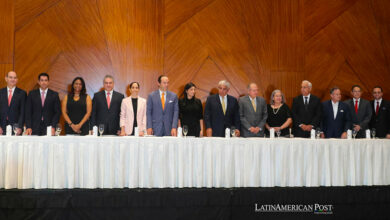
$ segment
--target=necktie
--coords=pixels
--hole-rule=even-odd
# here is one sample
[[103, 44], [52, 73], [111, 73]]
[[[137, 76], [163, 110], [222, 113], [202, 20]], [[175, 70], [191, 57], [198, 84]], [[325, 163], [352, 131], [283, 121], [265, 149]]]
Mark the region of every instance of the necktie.
[[9, 89], [8, 101], [8, 105], [9, 107], [11, 102], [12, 96], [12, 89]]
[[164, 110], [165, 108], [165, 93], [163, 92], [161, 96], [162, 109]]
[[358, 100], [356, 100], [355, 103], [355, 111], [357, 115], [358, 112]]
[[308, 109], [308, 97], [304, 97], [305, 99], [304, 105], [306, 112]]
[[222, 107], [224, 115], [226, 114], [226, 110], [224, 98], [220, 99], [222, 100]]
[[256, 112], [256, 108], [255, 103], [253, 98], [251, 101], [254, 111]]
[[110, 106], [110, 102], [111, 102], [110, 96], [110, 92], [107, 92], [107, 105], [109, 110]]
[[378, 115], [379, 111], [379, 101], [377, 101], [376, 104], [376, 115]]
[[42, 108], [44, 106], [45, 98], [45, 92], [43, 91], [41, 92], [41, 96]]

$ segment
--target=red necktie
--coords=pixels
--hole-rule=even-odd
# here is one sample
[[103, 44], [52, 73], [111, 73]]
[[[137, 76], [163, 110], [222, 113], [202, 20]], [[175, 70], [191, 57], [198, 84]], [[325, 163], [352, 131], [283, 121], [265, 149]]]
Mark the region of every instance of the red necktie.
[[356, 100], [355, 103], [355, 111], [357, 115], [358, 112], [358, 100]]
[[110, 106], [110, 100], [111, 102], [110, 97], [110, 92], [107, 92], [107, 105], [109, 110]]
[[376, 111], [376, 115], [378, 115], [379, 111], [379, 102], [377, 100]]
[[8, 101], [8, 105], [9, 107], [11, 102], [12, 96], [12, 89], [9, 89]]

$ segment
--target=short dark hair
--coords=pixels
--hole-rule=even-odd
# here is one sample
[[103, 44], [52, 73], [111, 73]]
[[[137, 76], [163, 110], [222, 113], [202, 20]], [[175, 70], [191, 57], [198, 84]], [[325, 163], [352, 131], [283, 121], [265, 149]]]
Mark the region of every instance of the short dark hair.
[[383, 91], [383, 90], [381, 86], [374, 86], [373, 89], [374, 91], [375, 88], [379, 88], [381, 91], [382, 93]]
[[130, 90], [133, 84], [137, 84], [138, 86], [138, 88], [140, 88], [140, 84], [137, 82], [131, 82], [129, 85]]
[[86, 89], [85, 82], [82, 77], [76, 77], [72, 82], [70, 95], [74, 95], [74, 85], [77, 80], [80, 80], [82, 85], [82, 88], [80, 92], [80, 95], [82, 95], [86, 94]]
[[158, 78], [158, 83], [162, 83], [161, 82], [162, 77], [168, 77], [165, 75], [160, 75]]
[[363, 89], [358, 85], [353, 85], [351, 89], [352, 92], [353, 90], [353, 89], [357, 87], [358, 88], [361, 90]]
[[330, 89], [330, 94], [331, 94], [336, 90], [340, 90], [339, 87], [336, 86]]
[[42, 76], [46, 76], [48, 79], [49, 81], [49, 75], [48, 74], [43, 72], [44, 73], [40, 73], [38, 76], [38, 79], [39, 81]]

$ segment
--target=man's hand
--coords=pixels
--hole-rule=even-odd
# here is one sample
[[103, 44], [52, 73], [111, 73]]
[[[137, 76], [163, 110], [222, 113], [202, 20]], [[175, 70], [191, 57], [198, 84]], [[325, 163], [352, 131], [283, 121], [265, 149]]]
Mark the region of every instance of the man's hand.
[[1, 127], [0, 128], [0, 135], [4, 134], [3, 133], [3, 131]]
[[27, 128], [26, 131], [26, 135], [32, 135], [32, 129], [31, 128]]
[[55, 134], [55, 128], [53, 126], [51, 129], [51, 136], [54, 136]]
[[347, 139], [347, 132], [343, 132], [341, 136], [342, 139]]
[[147, 131], [147, 135], [153, 135], [153, 129], [152, 128], [148, 128]]
[[212, 128], [208, 128], [207, 127], [206, 132], [207, 137], [212, 137]]
[[235, 129], [235, 137], [239, 137], [240, 135], [240, 131], [237, 129]]
[[354, 128], [353, 129], [358, 132], [359, 132], [361, 128], [360, 125], [354, 125]]
[[171, 136], [176, 137], [177, 135], [177, 129], [176, 128], [172, 128], [171, 131]]
[[390, 139], [390, 134], [387, 134], [386, 137], [388, 139]]
[[21, 135], [22, 133], [22, 129], [21, 128], [17, 128], [16, 136], [17, 135]]

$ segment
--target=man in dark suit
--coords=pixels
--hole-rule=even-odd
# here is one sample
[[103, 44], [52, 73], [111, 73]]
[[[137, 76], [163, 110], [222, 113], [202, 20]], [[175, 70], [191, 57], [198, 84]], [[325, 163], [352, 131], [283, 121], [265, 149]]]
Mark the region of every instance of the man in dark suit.
[[326, 101], [322, 103], [323, 107], [323, 116], [321, 129], [323, 133], [321, 135], [322, 138], [340, 138], [347, 139], [347, 130], [351, 129], [351, 120], [350, 111], [348, 105], [342, 102], [340, 102], [341, 98], [341, 92], [339, 88], [335, 87], [330, 90], [331, 100]]
[[60, 104], [58, 93], [48, 88], [49, 84], [49, 75], [46, 73], [41, 73], [38, 77], [38, 83], [41, 88], [34, 90], [30, 91], [27, 98], [25, 114], [26, 126], [27, 129], [26, 132], [27, 135], [46, 135], [48, 126], [52, 126], [51, 132], [54, 136], [55, 128], [58, 124], [61, 113]]
[[111, 75], [107, 75], [104, 77], [103, 84], [104, 90], [99, 92], [95, 93], [92, 102], [93, 109], [92, 110], [91, 122], [92, 126], [98, 126], [104, 123], [104, 135], [120, 135], [120, 115], [122, 99], [124, 98], [124, 95], [113, 90], [114, 88], [114, 80]]
[[370, 104], [371, 105], [373, 114], [370, 123], [370, 129], [375, 129], [376, 133], [376, 137], [383, 138], [390, 138], [390, 102], [382, 98], [383, 96], [383, 91], [381, 87], [377, 86], [373, 88], [373, 92], [374, 100], [371, 101]]
[[293, 99], [292, 109], [293, 121], [293, 132], [295, 137], [306, 137], [304, 138], [310, 137], [310, 133], [312, 129], [317, 129], [320, 125], [322, 114], [322, 106], [319, 98], [311, 94], [310, 93], [312, 88], [312, 84], [308, 81], [304, 80], [301, 85], [301, 94]]
[[357, 133], [356, 137], [359, 138], [363, 138], [367, 135], [365, 135], [365, 130], [370, 128], [369, 127], [369, 123], [371, 119], [372, 115], [372, 110], [369, 101], [361, 98], [362, 93], [361, 88], [359, 85], [354, 85], [353, 87], [352, 85], [351, 93], [353, 97], [353, 99], [346, 100], [345, 103], [349, 106], [351, 114], [352, 122], [352, 129], [359, 133]]
[[164, 136], [177, 136], [178, 117], [179, 113], [178, 99], [176, 94], [172, 92], [168, 91], [169, 79], [166, 75], [161, 75], [157, 78], [159, 89], [154, 91], [148, 96], [147, 103], [147, 110], [146, 114], [147, 124], [147, 135]]
[[264, 136], [264, 127], [268, 117], [267, 110], [267, 106], [264, 98], [258, 96], [258, 86], [254, 83], [250, 83], [248, 86], [248, 95], [244, 96], [239, 99], [239, 109], [241, 125], [241, 135], [244, 137], [260, 137]]
[[7, 125], [12, 125], [17, 124], [18, 128], [17, 135], [21, 134], [24, 123], [25, 113], [25, 106], [26, 96], [27, 96], [25, 91], [18, 88], [16, 86], [18, 80], [17, 75], [14, 71], [9, 71], [5, 77], [6, 84], [8, 85], [0, 90], [0, 124], [1, 122], [0, 130], [0, 134], [5, 134], [5, 130]]
[[215, 137], [225, 137], [225, 129], [228, 128], [235, 127], [235, 136], [240, 136], [240, 121], [239, 108], [238, 103], [236, 98], [227, 94], [230, 88], [230, 83], [225, 80], [221, 80], [218, 85], [219, 94], [209, 96], [206, 101], [204, 116], [204, 120], [206, 125], [206, 133], [208, 137], [214, 136]]

